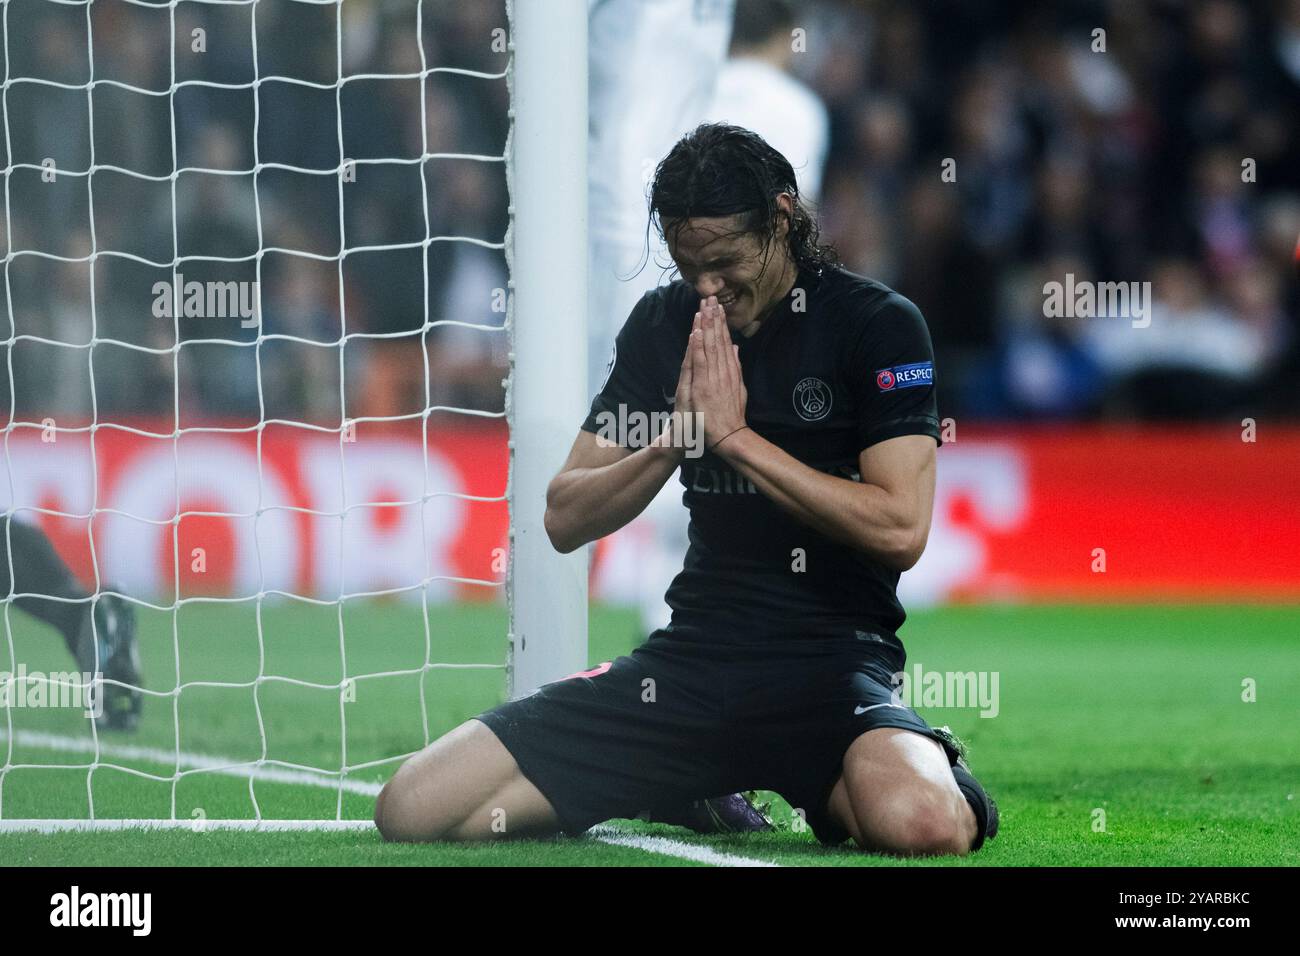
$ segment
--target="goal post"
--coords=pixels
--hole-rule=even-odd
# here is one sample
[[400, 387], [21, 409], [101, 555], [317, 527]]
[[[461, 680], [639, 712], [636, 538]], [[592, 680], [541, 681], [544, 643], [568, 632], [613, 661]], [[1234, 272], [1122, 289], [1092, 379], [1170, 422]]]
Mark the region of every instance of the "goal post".
[[511, 621], [509, 683], [513, 697], [587, 665], [587, 546], [563, 556], [553, 550], [543, 524], [547, 483], [561, 467], [586, 408], [587, 344], [587, 0], [510, 0], [508, 7], [513, 45], [510, 78], [513, 124], [507, 152], [513, 215], [507, 255], [513, 277], [512, 348], [512, 372], [506, 400], [511, 442], [509, 494], [511, 547], [507, 587]]

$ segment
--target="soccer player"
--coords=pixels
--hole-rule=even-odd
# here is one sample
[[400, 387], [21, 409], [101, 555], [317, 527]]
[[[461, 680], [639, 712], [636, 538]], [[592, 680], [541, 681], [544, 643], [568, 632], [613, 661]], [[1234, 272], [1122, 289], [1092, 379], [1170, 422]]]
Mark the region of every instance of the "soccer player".
[[[629, 655], [497, 707], [461, 725], [407, 761], [379, 795], [375, 821], [386, 839], [475, 840], [584, 830], [605, 819], [669, 810], [689, 800], [757, 788], [780, 792], [826, 844], [852, 839], [862, 849], [899, 854], [966, 854], [997, 833], [997, 807], [970, 773], [959, 743], [895, 699], [893, 677], [905, 668], [896, 584], [923, 551], [930, 524], [939, 436], [930, 337], [918, 309], [896, 291], [840, 268], [802, 205], [791, 164], [756, 134], [730, 125], [703, 125], [679, 141], [655, 171], [650, 208], [683, 278], [644, 296], [618, 336], [617, 360], [548, 495], [546, 525], [553, 544], [565, 553], [627, 524], [677, 471], [690, 515], [690, 545], [683, 570], [667, 592], [673, 620]], [[687, 419], [679, 415], [649, 444], [636, 450], [597, 440], [597, 417], [622, 405], [627, 413], [693, 413], [703, 425], [705, 453], [689, 457]]]
[[100, 729], [134, 730], [138, 722], [142, 702], [139, 653], [135, 638], [135, 619], [132, 605], [115, 594], [106, 594], [94, 601], [56, 552], [47, 536], [37, 527], [17, 521], [9, 513], [0, 517], [0, 598], [8, 599], [13, 595], [26, 595], [12, 599], [15, 606], [59, 631], [83, 674], [98, 674], [111, 683], [102, 684], [103, 706], [97, 710], [96, 723]]

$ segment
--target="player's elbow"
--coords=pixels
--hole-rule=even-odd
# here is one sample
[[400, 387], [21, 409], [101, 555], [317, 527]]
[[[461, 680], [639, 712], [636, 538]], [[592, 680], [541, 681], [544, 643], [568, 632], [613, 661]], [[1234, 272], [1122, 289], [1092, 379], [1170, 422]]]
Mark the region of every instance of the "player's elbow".
[[543, 525], [549, 540], [554, 548], [561, 553], [567, 553], [572, 548], [566, 548], [565, 529], [557, 504], [558, 493], [556, 483], [559, 475], [549, 483], [546, 494], [546, 506], [543, 517]]
[[562, 554], [571, 553], [599, 536], [591, 533], [590, 509], [566, 478], [566, 472], [562, 472], [550, 482], [547, 490], [543, 524], [549, 540], [556, 551]]
[[925, 526], [903, 525], [893, 530], [887, 535], [882, 547], [878, 546], [876, 550], [879, 558], [891, 569], [900, 573], [908, 571], [918, 563], [924, 551], [929, 531]]
[[547, 491], [547, 505], [543, 518], [544, 529], [553, 547], [561, 554], [571, 553], [584, 542], [577, 540], [571, 521], [567, 520], [563, 511], [557, 504], [555, 486], [553, 482]]
[[580, 542], [574, 540], [574, 536], [567, 530], [564, 522], [553, 508], [548, 507], [545, 512], [543, 522], [549, 540], [556, 551], [562, 554], [570, 553], [580, 546]]
[[924, 549], [923, 546], [905, 550], [898, 555], [894, 566], [896, 570], [902, 573], [912, 569], [919, 561]]

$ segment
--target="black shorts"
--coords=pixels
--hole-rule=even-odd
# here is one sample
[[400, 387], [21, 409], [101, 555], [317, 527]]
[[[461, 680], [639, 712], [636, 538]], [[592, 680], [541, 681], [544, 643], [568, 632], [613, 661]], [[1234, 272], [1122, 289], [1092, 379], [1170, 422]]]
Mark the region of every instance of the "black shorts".
[[858, 638], [811, 638], [778, 642], [692, 640], [660, 629], [632, 653], [593, 670], [545, 685], [530, 695], [478, 715], [510, 751], [523, 773], [551, 803], [565, 832], [576, 835], [605, 820], [680, 809], [688, 801], [755, 789], [776, 791], [799, 811], [822, 843], [842, 843], [849, 835], [827, 815], [829, 796], [841, 773], [844, 753], [861, 733], [881, 727], [905, 728], [938, 740], [954, 763], [957, 755], [913, 709], [894, 702], [892, 675], [903, 670], [906, 655], [898, 641], [860, 632]]

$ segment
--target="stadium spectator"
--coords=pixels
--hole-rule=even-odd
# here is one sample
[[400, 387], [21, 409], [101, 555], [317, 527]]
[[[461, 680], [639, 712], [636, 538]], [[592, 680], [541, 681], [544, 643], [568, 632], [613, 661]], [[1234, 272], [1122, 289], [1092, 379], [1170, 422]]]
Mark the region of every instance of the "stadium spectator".
[[829, 134], [829, 120], [824, 104], [803, 82], [790, 75], [795, 53], [796, 6], [791, 0], [737, 0], [730, 52], [717, 77], [712, 103], [706, 115], [709, 121], [730, 123], [755, 131], [790, 161], [796, 173], [800, 196], [815, 203], [819, 197]]

